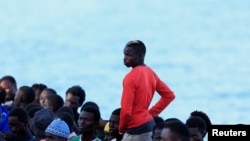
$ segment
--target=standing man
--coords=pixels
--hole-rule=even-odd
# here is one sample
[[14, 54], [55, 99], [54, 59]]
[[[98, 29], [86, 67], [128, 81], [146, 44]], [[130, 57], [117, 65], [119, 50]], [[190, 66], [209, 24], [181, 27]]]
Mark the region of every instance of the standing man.
[[[124, 49], [124, 64], [128, 67], [132, 67], [132, 69], [125, 77], [123, 81], [123, 88], [121, 100], [121, 111], [119, 128], [119, 132], [125, 133], [122, 141], [152, 141], [152, 131], [155, 124], [153, 117], [158, 115], [174, 100], [175, 96], [173, 92], [157, 75], [153, 70], [144, 63], [144, 59], [146, 52], [146, 48], [143, 42], [139, 40], [135, 40], [127, 43]], [[149, 107], [153, 98], [155, 91], [161, 96], [159, 100], [150, 108]]]

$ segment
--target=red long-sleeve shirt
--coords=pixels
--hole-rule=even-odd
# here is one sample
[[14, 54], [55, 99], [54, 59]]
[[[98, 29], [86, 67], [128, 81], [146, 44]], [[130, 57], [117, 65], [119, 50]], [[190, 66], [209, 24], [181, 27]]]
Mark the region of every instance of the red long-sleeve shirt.
[[[127, 129], [137, 127], [153, 119], [154, 116], [158, 115], [174, 100], [175, 96], [172, 90], [162, 81], [160, 79], [154, 71], [150, 68], [146, 66], [137, 66], [130, 71], [125, 77], [123, 81], [123, 89], [121, 101], [121, 110], [119, 128], [119, 132], [123, 132]], [[159, 100], [149, 109], [150, 104], [153, 98], [155, 91], [161, 96]]]

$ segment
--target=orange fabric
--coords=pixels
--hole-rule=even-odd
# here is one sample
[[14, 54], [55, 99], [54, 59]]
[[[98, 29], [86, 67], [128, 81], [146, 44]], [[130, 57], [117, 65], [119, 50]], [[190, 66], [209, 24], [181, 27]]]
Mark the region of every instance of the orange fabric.
[[[125, 77], [123, 81], [123, 89], [121, 101], [121, 110], [119, 128], [119, 132], [123, 132], [127, 129], [137, 127], [153, 119], [153, 117], [159, 115], [170, 103], [170, 102], [174, 100], [175, 96], [173, 92], [164, 82], [160, 80], [156, 73], [153, 70], [146, 66], [137, 66], [130, 71]], [[162, 97], [149, 109], [150, 104], [153, 98], [155, 91]]]

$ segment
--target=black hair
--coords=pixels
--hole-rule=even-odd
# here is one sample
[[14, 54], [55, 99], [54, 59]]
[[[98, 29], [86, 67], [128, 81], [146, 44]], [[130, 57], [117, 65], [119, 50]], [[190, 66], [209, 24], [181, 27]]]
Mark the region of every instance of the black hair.
[[205, 121], [201, 118], [197, 116], [190, 116], [186, 121], [186, 123], [184, 124], [186, 124], [188, 128], [198, 128], [198, 129], [201, 133], [205, 133], [206, 130], [207, 132], [207, 127]]
[[34, 117], [35, 112], [36, 112], [42, 109], [42, 106], [40, 104], [36, 103], [31, 103], [27, 105], [26, 105], [25, 109], [28, 115], [29, 119]]
[[75, 119], [73, 110], [71, 108], [67, 106], [63, 106], [61, 107], [57, 110], [56, 114], [60, 114], [61, 112], [65, 112], [69, 113], [69, 115], [73, 118], [71, 119]]
[[84, 107], [81, 112], [83, 111], [91, 113], [93, 113], [94, 117], [94, 122], [95, 120], [98, 124], [100, 119], [101, 118], [99, 109], [95, 108], [97, 107], [91, 106], [86, 106], [88, 107]]
[[153, 131], [152, 134], [152, 138], [155, 138], [155, 132], [156, 130], [160, 130], [161, 131], [165, 126], [165, 122], [163, 121], [164, 122], [160, 122], [156, 123], [152, 131]]
[[56, 90], [52, 88], [48, 88], [48, 87], [42, 90], [45, 91], [46, 91], [50, 94], [57, 94]]
[[168, 118], [163, 121], [167, 122], [181, 122], [181, 120], [177, 118], [173, 118], [175, 117], [171, 118]]
[[15, 85], [16, 85], [16, 81], [14, 77], [10, 75], [5, 75], [7, 76], [3, 76], [0, 80], [0, 82], [6, 80], [10, 82]]
[[59, 118], [66, 122], [71, 132], [72, 132], [73, 126], [73, 120], [74, 120], [71, 115], [67, 112], [59, 112], [61, 113], [57, 113], [55, 117], [55, 118]]
[[146, 47], [144, 43], [142, 41], [138, 40], [131, 40], [133, 41], [129, 41], [126, 45], [126, 47], [131, 47], [134, 51], [135, 53], [143, 56], [144, 57], [146, 53]]
[[52, 108], [53, 113], [56, 113], [58, 109], [62, 107], [64, 103], [63, 99], [60, 95], [56, 94], [52, 94], [48, 95], [46, 99], [50, 101], [48, 102], [53, 105], [53, 110]]
[[73, 111], [70, 107], [66, 106], [63, 106], [59, 108], [56, 113], [59, 114], [61, 112], [66, 112], [70, 114], [70, 116], [71, 114], [73, 118], [74, 114]]
[[190, 115], [193, 116], [197, 116], [203, 119], [205, 122], [207, 126], [208, 129], [212, 124], [210, 119], [206, 113], [202, 111], [194, 110], [196, 111], [191, 112]]
[[37, 89], [42, 91], [43, 89], [47, 88], [47, 85], [40, 83], [35, 83], [31, 86], [35, 91]]
[[33, 107], [27, 111], [27, 112], [29, 119], [33, 118], [36, 112], [41, 110], [43, 108], [41, 107], [36, 106], [38, 107]]
[[86, 94], [84, 89], [80, 86], [78, 85], [74, 85], [76, 86], [73, 86], [67, 89], [66, 94], [67, 95], [70, 93], [75, 96], [78, 96], [79, 97], [79, 101], [80, 107], [82, 105], [85, 100]]
[[36, 107], [41, 107], [41, 105], [37, 103], [29, 103], [25, 108], [26, 111], [28, 111], [33, 108]]
[[156, 123], [164, 122], [164, 119], [163, 118], [159, 116], [155, 116], [154, 119], [155, 123], [158, 124]]
[[119, 108], [115, 109], [112, 113], [112, 115], [118, 115], [119, 117], [121, 110], [121, 108]]
[[159, 129], [163, 129], [165, 126], [165, 122], [160, 122], [158, 123], [154, 126], [153, 131]]
[[85, 107], [89, 107], [89, 106], [97, 108], [99, 111], [99, 107], [98, 104], [93, 101], [88, 101], [86, 102], [85, 102], [82, 106], [80, 110], [81, 112]]
[[61, 107], [57, 110], [56, 115], [60, 114], [61, 113], [65, 113], [65, 112], [69, 114], [73, 120], [72, 121], [73, 123], [71, 124], [73, 124], [71, 128], [70, 126], [71, 130], [72, 130], [76, 132], [76, 133], [80, 132], [77, 130], [79, 130], [77, 124], [77, 122], [75, 122], [79, 119], [75, 120], [75, 116], [73, 111], [70, 107], [66, 106], [63, 106]]
[[190, 133], [188, 128], [183, 122], [179, 121], [180, 122], [176, 121], [174, 122], [165, 122], [165, 124], [164, 128], [167, 128], [171, 130], [169, 131], [173, 133], [173, 135], [174, 135], [178, 138], [182, 140], [180, 141], [190, 141]]
[[23, 92], [23, 94], [20, 98], [20, 102], [26, 104], [28, 104], [33, 102], [35, 98], [35, 92], [31, 87], [27, 86], [22, 86], [18, 89]]
[[18, 119], [18, 121], [25, 123], [29, 122], [28, 121], [28, 117], [27, 113], [23, 108], [17, 107], [13, 107], [10, 111], [8, 117], [17, 117]]

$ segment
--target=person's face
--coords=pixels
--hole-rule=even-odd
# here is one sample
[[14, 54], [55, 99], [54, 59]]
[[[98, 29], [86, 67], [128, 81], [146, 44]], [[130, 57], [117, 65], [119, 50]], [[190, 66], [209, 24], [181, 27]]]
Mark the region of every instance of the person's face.
[[134, 67], [138, 65], [139, 56], [136, 54], [135, 54], [134, 50], [130, 47], [125, 47], [124, 50], [124, 57], [123, 62], [124, 60], [124, 65], [128, 67]]
[[98, 123], [97, 124], [95, 120], [94, 122], [94, 114], [89, 112], [83, 111], [82, 111], [79, 116], [78, 120], [78, 124], [79, 130], [81, 133], [90, 132], [94, 131], [92, 132], [94, 132]]
[[44, 92], [43, 90], [40, 96], [40, 100], [39, 101], [41, 106], [44, 107], [45, 99], [47, 98], [48, 92], [45, 90]]
[[111, 115], [110, 119], [109, 120], [109, 125], [110, 133], [113, 135], [119, 134], [118, 128], [119, 126], [119, 115]]
[[11, 130], [12, 133], [20, 135], [25, 134], [26, 127], [26, 123], [23, 123], [18, 120], [18, 117], [14, 116], [9, 116], [8, 119], [9, 126]]
[[16, 85], [14, 85], [10, 82], [8, 80], [4, 80], [0, 82], [0, 87], [1, 87], [5, 90], [6, 94], [5, 101], [7, 101], [14, 100], [15, 94], [17, 90]]
[[81, 99], [77, 96], [75, 96], [70, 93], [69, 93], [66, 95], [65, 106], [71, 107], [70, 108], [75, 111], [76, 110], [77, 110], [80, 104], [79, 103], [79, 99]]
[[189, 128], [189, 131], [191, 136], [190, 141], [203, 141], [202, 132], [201, 134], [200, 130], [197, 129], [199, 128]]
[[45, 132], [45, 138], [46, 136], [45, 141], [67, 141], [67, 139], [59, 137], [49, 133]]
[[155, 129], [153, 135], [153, 139], [152, 137], [153, 141], [160, 141], [161, 139], [161, 130], [159, 129]]
[[172, 138], [172, 134], [169, 128], [163, 128], [161, 132], [161, 140], [159, 141], [176, 141]]

